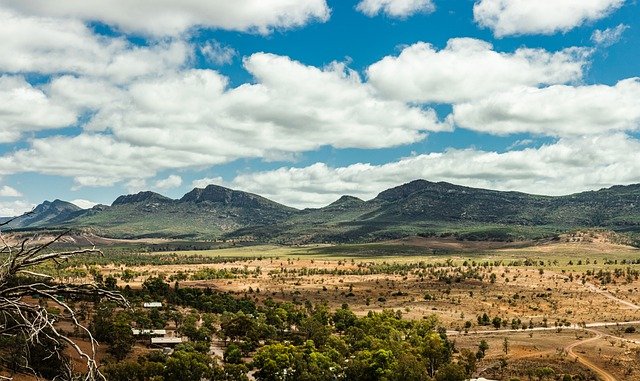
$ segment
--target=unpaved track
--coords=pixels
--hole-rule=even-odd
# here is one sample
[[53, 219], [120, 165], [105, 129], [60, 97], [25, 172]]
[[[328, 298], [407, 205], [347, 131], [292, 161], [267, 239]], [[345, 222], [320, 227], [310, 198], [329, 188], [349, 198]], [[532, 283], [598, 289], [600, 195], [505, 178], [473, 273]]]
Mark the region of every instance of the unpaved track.
[[603, 290], [597, 286], [588, 282], [583, 285], [590, 291], [601, 295], [607, 298], [625, 306], [631, 309], [637, 310], [640, 309], [640, 306], [625, 300], [619, 298], [615, 296], [609, 292], [605, 290]]
[[618, 381], [614, 376], [604, 369], [593, 363], [584, 357], [574, 352], [573, 349], [578, 346], [579, 346], [602, 339], [605, 335], [595, 330], [589, 330], [587, 331], [594, 333], [596, 336], [570, 344], [564, 348], [569, 357], [575, 358], [579, 362], [592, 370], [597, 374], [598, 374], [602, 381]]

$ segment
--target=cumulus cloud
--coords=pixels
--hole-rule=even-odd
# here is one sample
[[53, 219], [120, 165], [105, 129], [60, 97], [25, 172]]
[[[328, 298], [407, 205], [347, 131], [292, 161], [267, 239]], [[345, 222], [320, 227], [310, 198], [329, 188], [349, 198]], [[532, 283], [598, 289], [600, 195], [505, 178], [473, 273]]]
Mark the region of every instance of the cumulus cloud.
[[328, 204], [345, 193], [365, 199], [372, 198], [385, 189], [420, 178], [432, 181], [445, 181], [463, 185], [493, 189], [522, 191], [536, 194], [559, 195], [600, 188], [617, 184], [640, 183], [640, 142], [623, 134], [562, 139], [537, 148], [529, 148], [501, 153], [471, 149], [451, 149], [443, 152], [419, 155], [380, 165], [361, 163], [335, 168], [319, 163], [303, 168], [282, 168], [271, 171], [241, 174], [226, 185], [232, 187], [258, 193], [285, 204], [298, 207], [320, 207]]
[[367, 70], [368, 80], [380, 93], [388, 97], [404, 101], [448, 103], [464, 101], [485, 96], [496, 92], [508, 90], [517, 86], [534, 86], [572, 82], [581, 79], [591, 51], [583, 48], [570, 48], [555, 52], [549, 52], [543, 49], [521, 48], [512, 53], [504, 53], [495, 51], [490, 43], [481, 40], [469, 38], [455, 38], [448, 41], [444, 49], [438, 50], [429, 44], [422, 42], [404, 48], [398, 56], [388, 56], [370, 66]]
[[[73, 100], [79, 105], [103, 104], [85, 127], [86, 133], [71, 137], [51, 137], [33, 140], [30, 147], [0, 158], [0, 174], [30, 171], [74, 177], [77, 186], [107, 186], [126, 179], [151, 177], [160, 170], [214, 165], [245, 157], [275, 157], [279, 154], [303, 152], [329, 145], [336, 147], [381, 148], [416, 142], [424, 139], [428, 131], [441, 131], [449, 129], [449, 125], [439, 123], [434, 111], [378, 98], [373, 89], [354, 72], [337, 63], [323, 69], [304, 65], [287, 57], [258, 53], [245, 59], [245, 67], [256, 79], [256, 84], [245, 84], [235, 88], [227, 88], [227, 78], [212, 70], [191, 70], [133, 82], [125, 93], [116, 98], [98, 84], [96, 99]], [[83, 90], [79, 95], [92, 89], [87, 83], [67, 78], [60, 78]], [[55, 81], [50, 88], [57, 88]]]
[[609, 28], [602, 30], [596, 29], [593, 33], [590, 40], [598, 46], [604, 47], [608, 47], [613, 45], [617, 43], [621, 39], [623, 34], [630, 26], [624, 24], [620, 24], [613, 28]]
[[26, 201], [22, 200], [15, 200], [17, 201], [4, 202], [0, 201], [0, 217], [12, 217], [19, 216], [33, 209], [35, 205]]
[[290, 28], [302, 26], [312, 21], [326, 21], [331, 14], [325, 0], [245, 0], [227, 1], [185, 0], [177, 2], [173, 0], [114, 0], [106, 2], [101, 0], [60, 0], [53, 2], [41, 1], [1, 0], [0, 5], [26, 14], [47, 17], [76, 18], [86, 21], [99, 21], [116, 27], [126, 32], [134, 32], [157, 36], [177, 36], [193, 28], [211, 28], [255, 32], [266, 34], [276, 28]]
[[81, 208], [82, 209], [89, 209], [98, 204], [98, 203], [89, 200], [81, 199], [75, 199], [69, 202]]
[[175, 70], [183, 66], [191, 57], [192, 49], [187, 43], [178, 40], [157, 42], [147, 46], [135, 46], [123, 38], [109, 38], [96, 35], [81, 21], [68, 18], [54, 18], [35, 16], [26, 16], [3, 9], [0, 1], [0, 41], [0, 71], [10, 73], [71, 74], [103, 77], [118, 83], [124, 83], [141, 76]]
[[161, 179], [155, 182], [155, 186], [156, 188], [164, 190], [169, 189], [176, 188], [182, 185], [182, 179], [180, 176], [176, 175], [171, 175], [164, 179]]
[[0, 187], [0, 197], [21, 197], [22, 195], [20, 192], [10, 186], [4, 185], [5, 186]]
[[146, 180], [141, 178], [135, 178], [128, 181], [127, 180], [126, 187], [127, 191], [132, 194], [135, 193], [146, 190], [148, 189]]
[[568, 0], [546, 1], [518, 0], [478, 0], [474, 5], [473, 12], [475, 21], [480, 25], [492, 29], [496, 37], [502, 37], [510, 35], [537, 34], [549, 34], [568, 31], [587, 22], [602, 19], [622, 6], [626, 0]]
[[442, 131], [450, 127], [438, 123], [435, 112], [377, 98], [372, 89], [353, 72], [338, 64], [322, 69], [304, 65], [287, 57], [258, 53], [245, 59], [244, 66], [256, 78], [256, 84], [246, 84], [227, 90], [227, 79], [212, 71], [192, 70], [169, 77], [137, 83], [131, 87], [132, 98], [128, 109], [120, 110], [115, 114], [99, 113], [93, 126], [109, 126], [119, 138], [138, 145], [154, 145], [206, 153], [215, 147], [216, 154], [230, 158], [266, 156], [268, 152], [300, 152], [316, 149], [324, 145], [337, 147], [382, 148], [423, 140], [426, 131]]
[[619, 131], [632, 131], [640, 128], [640, 78], [632, 78], [619, 81], [615, 86], [599, 85], [573, 86], [558, 85], [542, 88], [525, 87], [497, 94], [480, 100], [454, 105], [452, 114], [456, 125], [473, 130], [502, 135], [524, 132], [547, 135], [563, 136], [597, 134]]
[[222, 177], [215, 177], [213, 178], [207, 178], [197, 179], [192, 182], [192, 187], [195, 188], [204, 188], [208, 186], [209, 185], [215, 185], [224, 184], [224, 181]]
[[405, 18], [417, 13], [432, 13], [435, 9], [435, 5], [432, 0], [362, 0], [357, 4], [356, 9], [369, 17], [373, 17], [381, 13], [383, 13], [390, 17], [401, 18]]
[[236, 50], [231, 47], [223, 45], [219, 42], [214, 40], [215, 41], [209, 41], [200, 47], [200, 51], [207, 60], [212, 63], [219, 66], [232, 63], [233, 59], [237, 54]]
[[17, 141], [25, 132], [59, 128], [74, 124], [77, 116], [74, 110], [52, 101], [43, 91], [32, 86], [21, 76], [5, 76], [0, 76], [0, 143]]

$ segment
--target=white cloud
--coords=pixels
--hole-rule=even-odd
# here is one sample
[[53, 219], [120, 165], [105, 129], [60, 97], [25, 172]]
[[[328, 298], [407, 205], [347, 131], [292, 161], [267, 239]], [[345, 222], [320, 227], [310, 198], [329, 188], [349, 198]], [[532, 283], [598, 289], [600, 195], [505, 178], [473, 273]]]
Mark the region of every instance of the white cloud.
[[448, 41], [447, 46], [439, 51], [429, 44], [421, 42], [404, 48], [398, 56], [388, 56], [370, 66], [367, 70], [368, 81], [382, 94], [388, 97], [405, 101], [448, 103], [468, 100], [485, 96], [489, 94], [510, 89], [516, 86], [531, 86], [572, 82], [581, 79], [590, 53], [589, 49], [579, 48], [570, 48], [555, 52], [538, 49], [521, 48], [512, 53], [503, 53], [494, 51], [491, 43], [471, 38], [456, 38]]
[[502, 37], [510, 35], [535, 34], [552, 34], [558, 32], [565, 32], [590, 21], [600, 20], [619, 8], [624, 4], [625, 0], [492, 0], [478, 0], [474, 5], [473, 11], [475, 20], [479, 25], [492, 29], [496, 37]]
[[602, 30], [596, 29], [593, 33], [591, 37], [591, 41], [595, 43], [596, 45], [604, 47], [608, 47], [613, 45], [620, 41], [625, 30], [626, 30], [630, 27], [624, 24], [620, 24], [613, 28], [609, 28]]
[[15, 200], [17, 201], [5, 202], [0, 202], [0, 217], [12, 217], [19, 216], [27, 212], [32, 210], [35, 206], [35, 205], [23, 200]]
[[182, 185], [182, 179], [180, 176], [176, 175], [171, 175], [167, 177], [167, 178], [159, 180], [155, 182], [155, 186], [156, 188], [164, 190], [169, 189], [176, 188]]
[[197, 179], [192, 182], [192, 187], [195, 188], [204, 188], [208, 186], [213, 184], [215, 185], [224, 184], [224, 181], [222, 177], [215, 177], [213, 178], [207, 178]]
[[607, 136], [598, 136], [561, 139], [557, 142], [539, 147], [501, 153], [471, 149], [457, 150], [452, 149], [443, 152], [420, 155], [381, 165], [361, 163], [334, 169], [321, 162], [304, 168], [282, 168], [271, 171], [242, 174], [226, 185], [235, 188], [257, 193], [287, 205], [299, 207], [320, 207], [328, 204], [345, 193], [365, 199], [372, 198], [385, 189], [420, 178], [432, 181], [444, 181], [463, 185], [493, 189], [522, 191], [537, 194], [561, 195], [619, 184], [640, 183], [640, 141], [621, 134]]
[[548, 135], [563, 136], [597, 134], [615, 131], [632, 131], [640, 128], [640, 78], [632, 78], [619, 81], [615, 86], [600, 85], [574, 86], [557, 85], [544, 88], [519, 88], [479, 100], [453, 106], [453, 119], [458, 126], [478, 131], [501, 135], [524, 132]]
[[237, 54], [236, 50], [228, 46], [223, 45], [219, 42], [214, 40], [215, 41], [209, 41], [199, 48], [204, 57], [210, 62], [216, 65], [220, 66], [231, 63], [233, 59]]
[[403, 103], [378, 99], [371, 88], [360, 80], [356, 74], [338, 63], [323, 70], [294, 61], [287, 57], [258, 53], [245, 59], [245, 67], [256, 79], [257, 84], [246, 84], [227, 90], [227, 79], [214, 71], [194, 70], [153, 80], [139, 82], [130, 87], [131, 99], [124, 107], [113, 112], [102, 110], [91, 124], [92, 128], [109, 127], [119, 139], [138, 145], [184, 150], [206, 154], [213, 152], [227, 160], [243, 157], [263, 157], [275, 152], [301, 152], [316, 149], [322, 146], [374, 148], [388, 147], [423, 140], [426, 131], [447, 130], [448, 126], [439, 124], [433, 111], [407, 106]]
[[96, 187], [109, 186], [124, 180], [149, 178], [154, 176], [156, 171], [167, 168], [181, 168], [215, 164], [223, 161], [216, 155], [207, 155], [176, 150], [168, 150], [158, 147], [144, 147], [116, 141], [111, 136], [95, 134], [82, 134], [74, 137], [57, 136], [32, 140], [29, 148], [18, 151], [0, 158], [0, 174], [34, 172], [75, 178], [76, 188], [86, 186]]
[[10, 186], [4, 185], [5, 186], [0, 187], [0, 197], [21, 197], [22, 195], [20, 192]]
[[356, 7], [357, 10], [370, 17], [383, 13], [391, 17], [400, 18], [405, 18], [417, 13], [430, 13], [435, 10], [435, 6], [432, 0], [361, 0]]
[[126, 184], [127, 191], [132, 194], [138, 192], [147, 190], [147, 184], [145, 179], [138, 178], [134, 178], [134, 179], [129, 180]]
[[0, 76], [0, 143], [17, 141], [23, 133], [38, 130], [61, 128], [75, 123], [77, 115], [74, 110], [56, 103], [49, 99], [42, 90], [35, 88], [19, 76]]
[[109, 38], [96, 35], [83, 22], [65, 17], [59, 19], [35, 16], [24, 16], [2, 8], [0, 3], [0, 42], [0, 71], [11, 73], [29, 73], [34, 72], [45, 74], [65, 73], [103, 77], [115, 82], [122, 83], [137, 77], [174, 70], [183, 66], [191, 58], [192, 48], [183, 41], [158, 42], [148, 46], [135, 46], [123, 38]]
[[330, 12], [325, 0], [240, 0], [230, 1], [184, 0], [178, 2], [173, 0], [113, 0], [109, 1], [95, 0], [76, 1], [72, 0], [58, 0], [54, 2], [43, 1], [1, 0], [0, 5], [27, 14], [40, 16], [65, 18], [72, 17], [88, 21], [98, 21], [115, 26], [126, 32], [136, 32], [157, 36], [174, 36], [182, 34], [192, 28], [212, 28], [267, 33], [276, 28], [289, 28], [302, 26], [314, 20], [325, 21], [329, 18]]
[[191, 70], [135, 81], [126, 89], [114, 89], [108, 85], [63, 77], [51, 83], [50, 90], [53, 96], [77, 107], [99, 107], [85, 128], [85, 133], [72, 137], [51, 137], [31, 140], [31, 146], [0, 158], [0, 174], [31, 171], [73, 177], [77, 187], [110, 185], [123, 180], [152, 177], [160, 170], [210, 166], [245, 157], [269, 158], [284, 157], [329, 145], [334, 147], [381, 148], [422, 141], [428, 131], [448, 130], [451, 126], [439, 123], [433, 110], [409, 106], [401, 102], [380, 99], [372, 88], [344, 65], [335, 63], [323, 69], [304, 65], [287, 57], [258, 53], [245, 59], [245, 67], [255, 77], [256, 83], [227, 88], [227, 78], [212, 70]]
[[81, 199], [76, 199], [69, 202], [83, 209], [89, 209], [98, 204], [98, 203], [89, 200]]

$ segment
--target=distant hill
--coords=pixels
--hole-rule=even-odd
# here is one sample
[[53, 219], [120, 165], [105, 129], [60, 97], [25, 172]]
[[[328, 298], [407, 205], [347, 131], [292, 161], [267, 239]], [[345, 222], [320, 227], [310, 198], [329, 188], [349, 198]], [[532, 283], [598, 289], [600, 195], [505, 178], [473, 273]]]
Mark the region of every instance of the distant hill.
[[88, 229], [97, 234], [118, 238], [141, 237], [224, 238], [289, 243], [320, 242], [359, 242], [398, 238], [412, 235], [431, 236], [450, 236], [460, 239], [506, 241], [544, 237], [579, 228], [601, 227], [622, 232], [640, 232], [640, 185], [616, 186], [605, 189], [557, 197], [532, 195], [518, 192], [506, 192], [466, 187], [443, 182], [418, 180], [383, 191], [371, 200], [366, 201], [350, 196], [344, 196], [323, 208], [298, 210], [274, 202], [258, 195], [213, 185], [192, 190], [177, 201], [153, 192], [143, 192], [118, 197], [111, 206], [99, 205], [86, 211], [58, 200], [38, 206], [32, 215], [20, 219], [14, 227], [70, 227]]
[[72, 219], [65, 221], [62, 225], [88, 229], [107, 236], [122, 238], [147, 237], [217, 238], [243, 227], [276, 223], [289, 217], [297, 210], [269, 200], [260, 196], [213, 185], [202, 189], [197, 188], [186, 194], [178, 201], [153, 192], [141, 192], [137, 194], [118, 197], [111, 205], [95, 207]]
[[603, 227], [621, 231], [640, 232], [640, 185], [622, 186], [558, 197], [532, 195], [518, 192], [506, 192], [466, 187], [443, 182], [436, 183], [423, 180], [417, 180], [384, 191], [370, 201], [352, 202], [344, 197], [324, 208], [303, 210], [287, 220], [272, 226], [244, 228], [232, 233], [232, 237], [252, 236], [259, 240], [271, 240], [286, 242], [358, 242], [400, 238], [411, 235], [433, 236], [438, 235], [450, 235], [467, 240], [494, 240], [503, 241], [539, 238], [582, 227]]
[[41, 204], [37, 206], [29, 213], [14, 220], [5, 227], [14, 229], [19, 228], [28, 228], [53, 226], [75, 218], [82, 213], [82, 209], [74, 204], [57, 199], [53, 201], [45, 201]]

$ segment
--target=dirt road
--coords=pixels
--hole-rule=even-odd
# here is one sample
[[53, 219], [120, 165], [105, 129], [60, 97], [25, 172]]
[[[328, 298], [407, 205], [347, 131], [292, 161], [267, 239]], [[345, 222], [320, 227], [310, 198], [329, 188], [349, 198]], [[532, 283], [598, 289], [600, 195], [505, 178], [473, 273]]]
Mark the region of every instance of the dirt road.
[[617, 379], [612, 375], [604, 369], [593, 363], [584, 357], [575, 352], [574, 353], [574, 348], [592, 342], [602, 339], [604, 335], [598, 331], [589, 329], [588, 331], [593, 333], [596, 335], [594, 337], [578, 341], [569, 345], [564, 348], [569, 357], [575, 358], [579, 362], [592, 370], [597, 374], [598, 374], [602, 381], [617, 381]]

